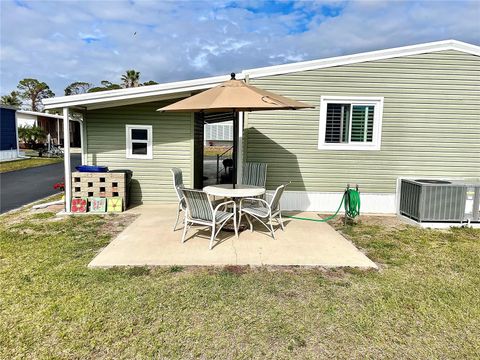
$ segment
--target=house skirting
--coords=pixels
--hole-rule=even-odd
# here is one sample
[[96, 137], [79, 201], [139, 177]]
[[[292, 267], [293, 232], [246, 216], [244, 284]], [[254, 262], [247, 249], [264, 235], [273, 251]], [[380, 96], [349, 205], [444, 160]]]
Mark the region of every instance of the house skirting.
[[18, 153], [17, 149], [12, 149], [14, 150], [1, 150], [0, 153], [0, 161], [4, 161], [13, 160], [18, 158]]
[[[344, 192], [318, 192], [296, 191], [286, 191], [282, 197], [281, 206], [283, 210], [287, 210], [295, 211], [297, 210], [306, 211], [335, 212], [337, 210]], [[360, 193], [361, 203], [361, 213], [396, 214], [396, 193]], [[273, 195], [273, 191], [267, 191], [268, 194]], [[343, 212], [343, 205], [340, 212]]]

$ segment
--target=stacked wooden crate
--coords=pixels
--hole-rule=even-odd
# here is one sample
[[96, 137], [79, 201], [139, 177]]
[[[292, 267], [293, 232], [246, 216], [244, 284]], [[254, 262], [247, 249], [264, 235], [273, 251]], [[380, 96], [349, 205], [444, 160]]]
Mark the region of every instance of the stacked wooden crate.
[[91, 172], [72, 172], [72, 197], [77, 198], [83, 198], [98, 197], [105, 198], [120, 197], [125, 208], [127, 194], [126, 177], [125, 173]]

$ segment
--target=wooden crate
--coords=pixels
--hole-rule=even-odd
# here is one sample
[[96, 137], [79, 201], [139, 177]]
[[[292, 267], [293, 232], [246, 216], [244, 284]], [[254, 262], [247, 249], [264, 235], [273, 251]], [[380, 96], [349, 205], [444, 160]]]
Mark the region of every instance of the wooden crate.
[[106, 173], [72, 172], [72, 197], [121, 197], [125, 207], [127, 194], [126, 179], [125, 173]]

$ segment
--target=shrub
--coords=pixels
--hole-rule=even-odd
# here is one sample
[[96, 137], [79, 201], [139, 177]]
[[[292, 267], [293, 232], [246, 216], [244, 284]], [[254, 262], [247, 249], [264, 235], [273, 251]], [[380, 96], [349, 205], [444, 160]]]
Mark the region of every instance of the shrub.
[[37, 149], [41, 145], [42, 145], [47, 136], [45, 132], [41, 127], [37, 126], [20, 126], [18, 129], [18, 135], [20, 139], [24, 144], [26, 148]]

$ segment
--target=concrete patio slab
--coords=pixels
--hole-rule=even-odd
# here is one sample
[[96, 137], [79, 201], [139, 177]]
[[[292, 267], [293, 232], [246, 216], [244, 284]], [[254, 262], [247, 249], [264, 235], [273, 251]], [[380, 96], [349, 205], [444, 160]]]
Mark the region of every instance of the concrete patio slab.
[[[377, 268], [376, 264], [369, 259], [351, 243], [326, 223], [285, 219], [285, 231], [277, 228], [275, 240], [270, 237], [261, 224], [256, 224], [254, 232], [247, 231], [241, 232], [238, 239], [231, 233], [222, 231], [219, 235], [220, 240], [212, 250], [208, 250], [209, 231], [196, 226], [189, 230], [186, 243], [181, 243], [182, 229], [183, 225], [179, 226], [180, 230], [172, 231], [175, 218], [175, 205], [143, 205], [128, 211], [140, 216], [93, 259], [88, 267], [139, 266], [168, 266], [172, 265], [195, 266], [228, 265], [250, 265], [254, 266], [269, 265], [286, 266], [291, 265], [308, 266]], [[315, 217], [315, 213], [302, 213], [298, 216]]]

